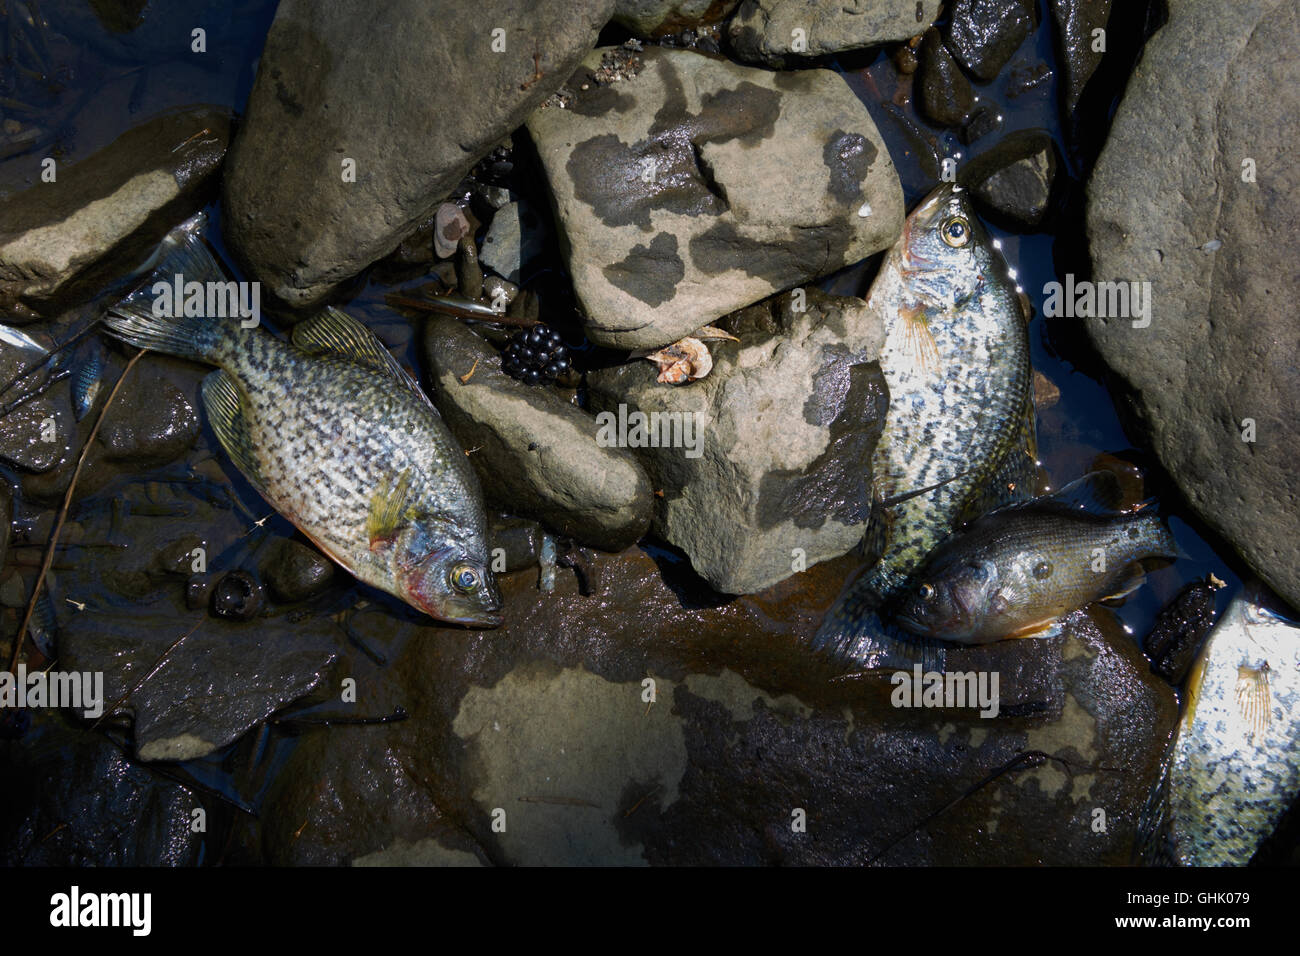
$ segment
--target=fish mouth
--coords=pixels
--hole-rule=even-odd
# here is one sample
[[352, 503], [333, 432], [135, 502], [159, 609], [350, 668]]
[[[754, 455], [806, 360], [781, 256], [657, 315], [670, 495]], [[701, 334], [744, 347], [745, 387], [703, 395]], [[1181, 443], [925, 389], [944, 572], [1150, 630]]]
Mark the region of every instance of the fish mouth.
[[425, 611], [442, 622], [458, 625], [469, 628], [498, 628], [505, 622], [502, 614], [486, 611], [458, 613], [434, 612]]

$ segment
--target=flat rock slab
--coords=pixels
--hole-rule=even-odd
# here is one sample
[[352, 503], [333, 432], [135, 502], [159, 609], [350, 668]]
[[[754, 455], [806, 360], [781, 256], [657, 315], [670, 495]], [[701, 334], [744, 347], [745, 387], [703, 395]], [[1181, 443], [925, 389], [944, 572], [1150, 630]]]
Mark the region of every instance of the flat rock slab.
[[[810, 288], [743, 311], [725, 321], [741, 342], [713, 342], [714, 369], [705, 379], [679, 386], [657, 383], [655, 367], [644, 361], [589, 373], [591, 403], [617, 434], [639, 453], [662, 496], [656, 499], [655, 533], [687, 553], [695, 570], [720, 592], [745, 594], [760, 591], [815, 563], [844, 555], [863, 538], [870, 506], [871, 459], [889, 401], [877, 358], [884, 337], [882, 321], [860, 299], [833, 297]], [[649, 416], [639, 433], [632, 415]]]
[[631, 349], [666, 345], [722, 315], [879, 251], [892, 243], [902, 229], [903, 197], [893, 162], [864, 106], [839, 75], [824, 69], [781, 74], [743, 67], [686, 50], [645, 49], [638, 75], [603, 87], [588, 77], [600, 64], [601, 51], [593, 52], [567, 86], [574, 98], [566, 109], [554, 104], [534, 113], [528, 124], [546, 171], [563, 233], [563, 247], [592, 340], [608, 346]]
[[[336, 284], [386, 255], [425, 220], [467, 171], [569, 76], [613, 11], [613, 0], [543, 0], [528, 4], [491, 0], [476, 4], [472, 15], [459, 15], [423, 0], [399, 0], [381, 5], [355, 0], [321, 4], [307, 0], [283, 0], [272, 24], [224, 183], [225, 230], [235, 253], [280, 299], [302, 308], [320, 302]], [[344, 177], [345, 160], [355, 166], [353, 182]]]
[[1130, 400], [1161, 462], [1198, 514], [1235, 547], [1255, 571], [1292, 605], [1300, 605], [1300, 471], [1300, 371], [1294, 306], [1300, 294], [1295, 252], [1300, 245], [1300, 164], [1294, 146], [1294, 118], [1300, 114], [1300, 13], [1293, 4], [1253, 0], [1226, 7], [1208, 0], [1174, 0], [1168, 22], [1150, 41], [1129, 85], [1088, 188], [1087, 227], [1096, 281], [1151, 284], [1149, 326], [1139, 317], [1088, 318], [1088, 332], [1105, 361], [1130, 387]]
[[744, 0], [728, 27], [733, 48], [740, 59], [782, 66], [791, 58], [825, 55], [908, 39], [924, 33], [938, 15], [942, 0], [776, 0]]
[[[397, 643], [389, 666], [358, 674], [358, 712], [382, 715], [401, 705], [409, 719], [358, 731], [306, 735], [285, 764], [258, 822], [265, 859], [278, 863], [331, 862], [792, 865], [1095, 865], [1128, 863], [1138, 819], [1177, 713], [1176, 699], [1106, 608], [1072, 616], [1063, 637], [954, 650], [951, 668], [998, 680], [999, 715], [983, 718], [974, 706], [898, 707], [888, 679], [837, 680], [803, 646], [854, 564], [847, 560], [819, 565], [759, 595], [712, 601], [681, 563], [635, 549], [596, 559], [603, 590], [585, 597], [572, 574], [560, 573], [555, 592], [540, 593], [530, 573], [503, 577], [506, 624], [489, 634], [433, 629], [377, 615], [357, 628]], [[1097, 807], [1106, 809], [1106, 830], [1093, 829]], [[798, 809], [807, 827], [792, 827]]]
[[203, 204], [202, 188], [221, 164], [229, 137], [230, 116], [224, 109], [196, 108], [161, 116], [127, 132], [105, 148], [70, 166], [54, 166], [55, 182], [40, 182], [0, 202], [0, 308], [17, 311], [21, 318], [54, 313], [84, 292], [84, 299], [99, 285], [138, 265], [165, 233]]

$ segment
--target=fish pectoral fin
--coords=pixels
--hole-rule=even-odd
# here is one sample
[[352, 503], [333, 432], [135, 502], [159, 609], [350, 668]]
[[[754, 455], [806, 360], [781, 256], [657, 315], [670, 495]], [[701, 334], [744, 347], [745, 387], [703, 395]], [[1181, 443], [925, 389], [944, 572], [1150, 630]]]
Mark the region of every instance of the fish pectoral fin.
[[904, 341], [915, 365], [926, 372], [936, 371], [939, 364], [938, 346], [929, 325], [928, 316], [922, 304], [900, 306], [900, 315], [905, 320], [904, 331]]
[[399, 475], [396, 484], [391, 487], [387, 476], [383, 479], [371, 498], [367, 518], [367, 530], [370, 550], [375, 551], [392, 544], [398, 533], [410, 520], [410, 490], [411, 468], [406, 468]]
[[1006, 635], [1004, 639], [1047, 638], [1059, 636], [1062, 632], [1062, 626], [1058, 620], [1053, 620], [1044, 623], [1031, 625]]
[[424, 403], [431, 405], [430, 399], [369, 328], [346, 313], [334, 307], [327, 307], [319, 313], [293, 327], [292, 342], [298, 348], [314, 356], [334, 356], [364, 367], [388, 374], [395, 382], [408, 389]]
[[1113, 592], [1102, 597], [1099, 601], [1105, 604], [1118, 604], [1138, 589], [1145, 582], [1145, 572], [1140, 564], [1135, 564], [1126, 573]]
[[232, 377], [219, 369], [205, 377], [202, 382], [201, 393], [209, 421], [222, 447], [236, 467], [264, 498], [270, 499], [256, 460], [239, 390]]

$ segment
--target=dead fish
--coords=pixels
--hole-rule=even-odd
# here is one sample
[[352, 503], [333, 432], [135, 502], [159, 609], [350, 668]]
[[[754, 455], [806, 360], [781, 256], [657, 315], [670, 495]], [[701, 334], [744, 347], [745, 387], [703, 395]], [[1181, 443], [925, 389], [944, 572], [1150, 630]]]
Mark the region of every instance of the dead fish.
[[1179, 551], [1169, 530], [1154, 512], [1121, 512], [1122, 490], [1116, 475], [1098, 470], [1053, 493], [997, 510], [979, 519], [939, 547], [915, 575], [894, 606], [894, 618], [905, 630], [924, 636], [970, 645], [1009, 638], [1054, 636], [1060, 632], [1059, 619], [1094, 601], [1119, 599], [1133, 592], [1144, 581], [1144, 561], [1177, 558]]
[[1238, 596], [1210, 633], [1187, 682], [1184, 710], [1173, 741], [1163, 763], [1161, 777], [1139, 819], [1138, 859], [1145, 863], [1193, 866], [1246, 865], [1300, 795], [1300, 626], [1247, 597]]
[[[879, 360], [890, 392], [890, 405], [872, 463], [874, 499], [901, 502], [888, 508], [876, 508], [867, 536], [879, 549], [880, 559], [850, 586], [827, 615], [812, 644], [833, 657], [866, 668], [907, 666], [919, 656], [929, 669], [942, 669], [942, 650], [920, 645], [904, 647], [882, 629], [879, 610], [904, 587], [910, 576], [961, 521], [1033, 493], [1036, 473], [1036, 442], [1028, 329], [1015, 284], [996, 244], [978, 220], [965, 190], [947, 183], [923, 200], [907, 219], [900, 238], [888, 253], [869, 292], [868, 305], [885, 319], [886, 341]], [[909, 494], [920, 488], [934, 489], [922, 496]]]
[[[147, 284], [107, 314], [104, 327], [126, 343], [218, 366], [203, 382], [202, 395], [209, 422], [232, 461], [269, 503], [334, 560], [364, 582], [389, 592], [436, 619], [478, 627], [499, 626], [501, 600], [488, 563], [485, 516], [480, 487], [468, 460], [426, 395], [365, 326], [334, 308], [296, 325], [289, 344], [259, 327], [244, 328], [240, 321], [189, 315], [155, 316]], [[168, 283], [175, 275], [202, 283], [225, 281], [216, 263], [196, 233], [184, 232], [157, 272]]]

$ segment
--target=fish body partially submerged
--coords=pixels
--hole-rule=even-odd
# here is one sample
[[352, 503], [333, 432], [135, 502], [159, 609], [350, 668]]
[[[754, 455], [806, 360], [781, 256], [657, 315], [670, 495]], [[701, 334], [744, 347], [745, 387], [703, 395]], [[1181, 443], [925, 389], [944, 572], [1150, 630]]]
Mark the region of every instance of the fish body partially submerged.
[[[148, 284], [105, 317], [105, 328], [127, 343], [219, 366], [203, 383], [203, 399], [210, 423], [232, 461], [269, 503], [338, 563], [364, 582], [393, 594], [439, 620], [481, 627], [498, 626], [501, 601], [488, 564], [485, 511], [475, 473], [431, 402], [368, 329], [339, 310], [329, 309], [295, 326], [291, 343], [232, 319], [154, 315]], [[224, 281], [223, 275], [189, 223], [157, 270], [165, 282], [178, 273], [187, 281]]]
[[1122, 492], [1114, 473], [1099, 470], [1053, 493], [994, 511], [980, 518], [939, 547], [899, 595], [893, 606], [893, 617], [905, 629], [918, 635], [966, 644], [986, 643], [1003, 638], [1049, 636], [1059, 632], [1059, 619], [1092, 602], [1122, 597], [1137, 588], [1143, 580], [1144, 561], [1177, 558], [1179, 548], [1160, 518], [1149, 511], [1120, 512]]
[[1211, 631], [1188, 679], [1184, 710], [1159, 783], [1139, 822], [1139, 858], [1145, 863], [1195, 866], [1246, 865], [1300, 795], [1300, 626], [1246, 598], [1237, 597]]
[[951, 183], [934, 190], [908, 217], [901, 235], [886, 257], [868, 295], [868, 305], [884, 319], [887, 338], [879, 360], [890, 392], [890, 405], [873, 460], [873, 493], [878, 505], [868, 534], [878, 547], [880, 559], [852, 584], [827, 616], [813, 643], [834, 657], [869, 668], [907, 663], [890, 647], [897, 642], [883, 634], [879, 611], [960, 521], [1034, 492], [1036, 464], [1030, 350], [1026, 319], [1017, 288], [1001, 255], [974, 213], [967, 193]]

